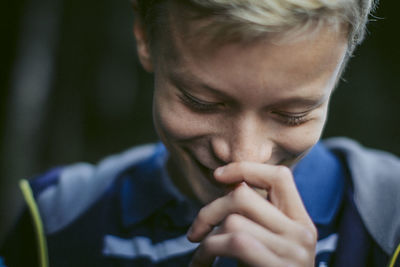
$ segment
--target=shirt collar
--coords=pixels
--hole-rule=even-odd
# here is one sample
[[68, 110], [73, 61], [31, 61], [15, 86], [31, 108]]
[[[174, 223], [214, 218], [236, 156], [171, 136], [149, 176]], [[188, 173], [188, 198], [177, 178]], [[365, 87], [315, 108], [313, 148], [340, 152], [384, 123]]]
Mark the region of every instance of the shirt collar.
[[[198, 211], [193, 211], [193, 205], [186, 200], [184, 196], [180, 193], [169, 178], [165, 167], [168, 156], [168, 152], [163, 145], [160, 143], [156, 145], [153, 155], [141, 162], [137, 162], [132, 168], [127, 170], [121, 175], [120, 195], [120, 199], [123, 224], [126, 227], [136, 224], [158, 211], [166, 213], [176, 225], [183, 224], [190, 224]], [[177, 212], [181, 214], [177, 217]]]
[[305, 157], [298, 163], [294, 169], [294, 178], [299, 192], [306, 208], [314, 223], [320, 225], [325, 225], [330, 224], [335, 217], [340, 207], [344, 192], [345, 176], [344, 169], [338, 157], [326, 148], [321, 143], [317, 143]]
[[[165, 168], [166, 161], [168, 157], [168, 153], [163, 145], [160, 143], [156, 145], [153, 155], [122, 173], [120, 191], [123, 225], [127, 227], [143, 220], [157, 211], [165, 212], [177, 224], [189, 224], [194, 217], [198, 209], [193, 203], [189, 203], [171, 182]], [[344, 186], [344, 171], [339, 159], [331, 152], [326, 149], [322, 144], [318, 143], [311, 150], [294, 168], [294, 177], [299, 192], [303, 200], [304, 204], [314, 223], [321, 225], [329, 224], [335, 217], [339, 208], [343, 196]], [[181, 211], [184, 210], [187, 215], [177, 216], [177, 210]]]

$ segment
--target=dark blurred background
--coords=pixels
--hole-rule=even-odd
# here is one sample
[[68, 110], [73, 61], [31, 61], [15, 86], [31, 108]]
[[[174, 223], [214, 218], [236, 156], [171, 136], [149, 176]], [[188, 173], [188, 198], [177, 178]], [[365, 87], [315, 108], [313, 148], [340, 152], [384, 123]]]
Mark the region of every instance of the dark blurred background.
[[[143, 71], [137, 61], [132, 30], [133, 14], [128, 0], [117, 1], [95, 0], [3, 0], [0, 5], [0, 26], [1, 32], [0, 55], [0, 151], [1, 155], [0, 170], [0, 243], [2, 230], [10, 223], [21, 200], [17, 188], [17, 179], [29, 177], [56, 165], [63, 165], [78, 161], [88, 161], [94, 163], [106, 155], [115, 153], [137, 144], [158, 140], [152, 128], [151, 111], [152, 85], [151, 76]], [[400, 74], [399, 29], [398, 17], [400, 5], [399, 1], [382, 1], [376, 13], [377, 20], [369, 25], [369, 34], [364, 43], [356, 52], [333, 98], [325, 136], [349, 136], [368, 146], [385, 150], [400, 155], [400, 93], [398, 82]]]

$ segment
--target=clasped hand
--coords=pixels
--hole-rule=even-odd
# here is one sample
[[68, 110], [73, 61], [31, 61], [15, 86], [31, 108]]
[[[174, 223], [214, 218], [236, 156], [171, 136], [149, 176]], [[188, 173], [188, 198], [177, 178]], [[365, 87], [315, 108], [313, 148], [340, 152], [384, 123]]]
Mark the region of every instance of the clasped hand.
[[[293, 175], [289, 168], [282, 166], [277, 166], [248, 162], [238, 162], [229, 164], [216, 170], [214, 176], [219, 182], [227, 184], [239, 184], [230, 193], [215, 200], [202, 208], [192, 225], [188, 233], [188, 239], [193, 242], [201, 242], [193, 257], [191, 266], [211, 266], [217, 256], [234, 258], [246, 266], [274, 267], [285, 266], [314, 266], [317, 232], [303, 204], [294, 182]], [[268, 198], [261, 197], [252, 187], [265, 189], [268, 194]]]

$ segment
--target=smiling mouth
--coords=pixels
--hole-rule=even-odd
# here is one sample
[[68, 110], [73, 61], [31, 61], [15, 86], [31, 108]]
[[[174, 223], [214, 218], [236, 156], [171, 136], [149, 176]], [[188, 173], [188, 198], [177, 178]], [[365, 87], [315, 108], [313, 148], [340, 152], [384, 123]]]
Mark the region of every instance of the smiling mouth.
[[206, 177], [207, 180], [215, 186], [221, 188], [225, 188], [228, 186], [225, 184], [221, 183], [214, 179], [214, 170], [209, 168], [204, 165], [198, 160], [194, 157], [192, 156], [193, 159], [196, 164], [200, 170], [204, 177]]

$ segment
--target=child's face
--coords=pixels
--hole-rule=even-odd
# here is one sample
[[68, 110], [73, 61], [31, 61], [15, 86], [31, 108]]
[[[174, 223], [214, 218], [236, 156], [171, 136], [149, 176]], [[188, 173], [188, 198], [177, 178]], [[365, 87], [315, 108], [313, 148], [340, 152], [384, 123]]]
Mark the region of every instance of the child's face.
[[158, 134], [170, 152], [174, 171], [173, 179], [178, 186], [189, 195], [206, 204], [226, 192], [227, 187], [216, 183], [213, 177], [213, 169], [233, 161], [253, 161], [267, 164], [293, 166], [319, 139], [325, 123], [330, 95], [337, 79], [346, 48], [346, 37], [323, 29], [306, 40], [300, 40], [293, 43], [276, 44], [267, 39], [248, 44], [229, 43], [215, 47], [197, 45], [175, 33], [167, 50], [160, 54], [154, 61], [155, 83], [154, 106], [154, 121]]

